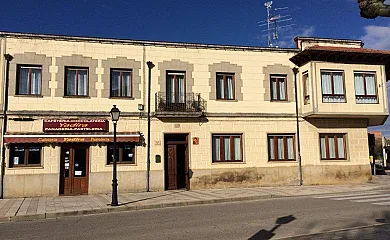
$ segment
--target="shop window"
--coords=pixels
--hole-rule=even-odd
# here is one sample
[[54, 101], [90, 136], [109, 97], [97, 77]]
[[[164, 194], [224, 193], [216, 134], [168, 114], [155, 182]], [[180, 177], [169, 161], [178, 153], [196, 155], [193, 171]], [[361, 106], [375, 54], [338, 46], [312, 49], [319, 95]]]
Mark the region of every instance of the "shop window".
[[24, 65], [18, 65], [17, 68], [17, 85], [16, 94], [19, 95], [41, 95], [42, 70], [42, 66]]
[[271, 86], [271, 100], [274, 101], [286, 101], [287, 99], [287, 76], [285, 75], [272, 75], [270, 76]]
[[345, 160], [346, 158], [345, 143], [345, 134], [321, 134], [320, 137], [320, 143], [321, 159], [324, 160]]
[[111, 69], [111, 76], [110, 93], [110, 97], [116, 97], [131, 98], [132, 96], [132, 71], [128, 69]]
[[274, 135], [270, 134], [269, 136], [268, 134], [268, 151], [269, 161], [295, 161], [295, 154], [294, 139], [294, 135], [288, 135], [280, 134]]
[[10, 162], [9, 166], [12, 168], [13, 167], [28, 166], [40, 166], [41, 164], [41, 157], [42, 145], [40, 144], [11, 144], [10, 149]]
[[65, 96], [88, 96], [88, 68], [67, 67], [65, 77], [66, 77], [65, 82]]
[[242, 148], [243, 150], [242, 141], [242, 136], [241, 134], [237, 135], [223, 134], [224, 135], [214, 134], [212, 136], [212, 148], [213, 162], [241, 162], [243, 161], [243, 157]]
[[234, 95], [235, 89], [235, 82], [234, 73], [217, 73], [216, 78], [217, 82], [216, 86], [217, 90], [217, 99], [226, 100], [234, 100], [235, 98], [235, 93]]
[[[122, 164], [135, 164], [135, 143], [117, 143], [117, 163]], [[114, 148], [113, 144], [109, 144], [107, 147], [107, 164], [112, 164], [113, 160], [114, 152]]]

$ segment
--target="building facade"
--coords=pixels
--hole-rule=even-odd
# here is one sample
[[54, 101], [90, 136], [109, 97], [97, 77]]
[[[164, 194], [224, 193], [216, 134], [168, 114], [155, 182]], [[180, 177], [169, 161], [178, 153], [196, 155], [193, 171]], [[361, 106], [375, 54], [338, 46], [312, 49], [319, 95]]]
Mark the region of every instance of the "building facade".
[[[301, 159], [303, 184], [330, 184], [364, 182], [371, 178], [367, 134], [367, 126], [381, 125], [388, 117], [388, 108], [386, 90], [386, 66], [389, 62], [390, 52], [363, 49], [361, 41], [311, 38], [296, 38], [297, 48], [286, 49], [139, 41], [80, 37], [10, 33], [2, 32], [0, 36], [0, 51], [2, 56], [12, 56], [12, 60], [0, 59], [1, 68], [3, 149], [2, 193], [4, 197], [45, 196], [104, 193], [111, 192], [112, 175], [113, 130], [109, 112], [114, 104], [122, 111], [118, 124], [118, 192], [151, 190], [156, 191], [185, 188], [192, 189], [261, 186], [298, 184], [300, 180], [299, 159]], [[150, 172], [147, 161], [148, 123], [147, 119], [149, 90], [151, 103], [150, 140]], [[149, 76], [148, 60], [154, 65]]]

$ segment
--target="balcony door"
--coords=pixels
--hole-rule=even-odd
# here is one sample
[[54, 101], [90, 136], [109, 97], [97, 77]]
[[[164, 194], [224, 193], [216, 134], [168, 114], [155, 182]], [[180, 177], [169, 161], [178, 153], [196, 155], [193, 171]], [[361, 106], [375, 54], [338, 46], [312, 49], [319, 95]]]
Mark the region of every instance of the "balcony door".
[[169, 72], [171, 71], [167, 72], [166, 84], [167, 110], [172, 111], [182, 111], [186, 109], [185, 106], [186, 100], [185, 102], [186, 97], [185, 76], [185, 72]]

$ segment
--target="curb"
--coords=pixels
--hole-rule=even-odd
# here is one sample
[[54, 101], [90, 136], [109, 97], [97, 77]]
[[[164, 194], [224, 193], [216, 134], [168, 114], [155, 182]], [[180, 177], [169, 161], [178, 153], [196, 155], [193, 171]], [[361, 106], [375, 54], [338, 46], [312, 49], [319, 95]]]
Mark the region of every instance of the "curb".
[[[160, 203], [156, 204], [140, 205], [129, 205], [125, 204], [117, 207], [112, 207], [108, 205], [106, 208], [91, 209], [85, 210], [79, 210], [64, 212], [50, 212], [37, 214], [21, 215], [12, 216], [0, 217], [0, 223], [24, 221], [40, 220], [45, 219], [55, 219], [63, 217], [78, 216], [101, 214], [120, 212], [125, 212], [143, 210], [158, 209], [176, 207], [190, 206], [210, 204], [233, 202], [250, 201], [265, 199], [299, 197], [318, 196], [331, 193], [322, 193], [320, 194], [313, 194], [291, 195], [281, 195], [271, 194], [252, 196], [237, 197], [227, 198], [219, 198], [204, 200], [194, 200], [183, 202]], [[381, 186], [379, 187], [372, 190], [389, 190], [390, 186]], [[350, 192], [356, 192], [354, 191], [347, 191]]]

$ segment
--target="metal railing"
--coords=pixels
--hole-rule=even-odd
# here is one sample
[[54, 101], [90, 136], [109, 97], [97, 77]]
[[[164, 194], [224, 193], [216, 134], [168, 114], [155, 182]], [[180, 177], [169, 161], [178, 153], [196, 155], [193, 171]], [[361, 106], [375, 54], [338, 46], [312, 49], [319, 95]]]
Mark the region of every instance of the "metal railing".
[[206, 101], [201, 97], [199, 93], [175, 93], [157, 92], [155, 95], [155, 111], [158, 112], [197, 112], [197, 113], [201, 112], [205, 112], [206, 108]]

